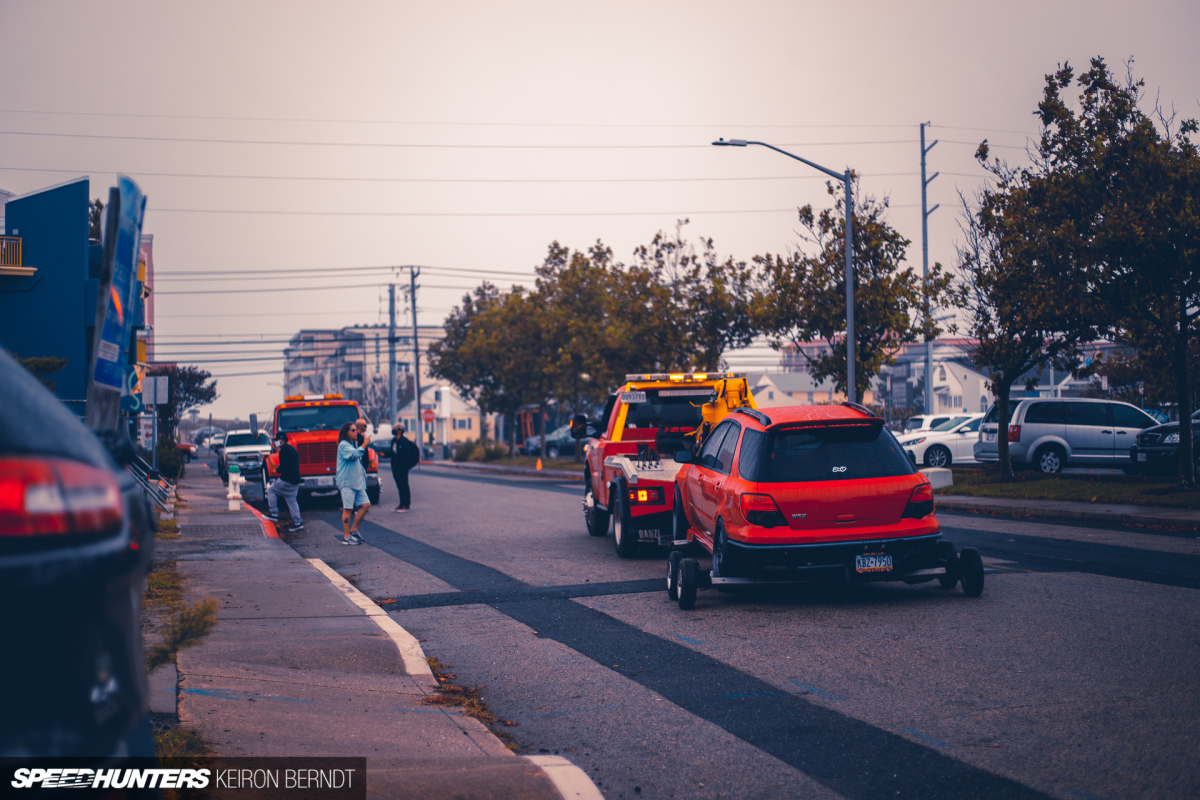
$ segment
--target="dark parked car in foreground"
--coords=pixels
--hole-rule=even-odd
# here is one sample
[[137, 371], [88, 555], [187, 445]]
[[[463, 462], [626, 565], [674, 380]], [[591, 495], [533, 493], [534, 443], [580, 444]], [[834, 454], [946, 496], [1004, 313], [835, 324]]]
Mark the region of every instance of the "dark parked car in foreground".
[[0, 757], [28, 758], [62, 756], [102, 759], [122, 755], [153, 756], [140, 625], [140, 599], [154, 541], [154, 522], [144, 492], [81, 421], [8, 355], [0, 352], [0, 602], [5, 610], [0, 628], [4, 657], [0, 659], [0, 681], [5, 688], [0, 724]]
[[[1152, 474], [1173, 473], [1178, 471], [1178, 452], [1180, 436], [1180, 426], [1178, 422], [1171, 422], [1145, 429], [1137, 436], [1136, 443], [1130, 447], [1129, 454], [1130, 463], [1126, 471]], [[1200, 472], [1200, 409], [1192, 414], [1193, 454], [1197, 462], [1197, 472]]]

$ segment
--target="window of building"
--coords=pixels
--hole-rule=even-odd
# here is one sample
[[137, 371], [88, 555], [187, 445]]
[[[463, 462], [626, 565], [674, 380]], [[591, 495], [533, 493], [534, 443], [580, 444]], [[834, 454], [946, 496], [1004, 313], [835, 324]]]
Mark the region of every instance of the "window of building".
[[807, 394], [807, 399], [810, 403], [814, 401], [814, 392], [812, 391], [808, 391]]
[[768, 391], [768, 400], [773, 400], [774, 398], [774, 392], [772, 391]]
[[938, 376], [938, 380], [943, 381], [947, 380], [946, 370], [944, 365], [939, 365]]
[[435, 402], [440, 402], [442, 398], [441, 399], [441, 394], [440, 390], [435, 390], [434, 394], [434, 398]]

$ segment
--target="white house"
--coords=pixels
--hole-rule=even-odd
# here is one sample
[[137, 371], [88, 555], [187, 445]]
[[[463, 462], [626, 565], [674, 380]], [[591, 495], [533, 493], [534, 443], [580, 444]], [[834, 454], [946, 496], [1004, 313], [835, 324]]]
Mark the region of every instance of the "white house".
[[[420, 441], [427, 444], [431, 441], [436, 444], [455, 443], [479, 439], [481, 422], [484, 418], [477, 406], [462, 399], [454, 388], [445, 384], [422, 385], [421, 411], [434, 411], [435, 418], [433, 422], [420, 421]], [[398, 410], [397, 415], [403, 420], [406, 430], [411, 433], [418, 430], [414, 403], [411, 401]], [[495, 437], [495, 418], [487, 418], [490, 426], [489, 435]]]
[[935, 360], [932, 365], [933, 413], [949, 412], [976, 413], [986, 412], [995, 400], [994, 395], [987, 386], [988, 377], [974, 368], [953, 360]]
[[[835, 392], [831, 381], [818, 382], [808, 372], [782, 372], [780, 373], [765, 373], [750, 387], [756, 403], [761, 408], [826, 403], [841, 403], [847, 398], [843, 392]], [[865, 393], [864, 403], [874, 402], [873, 392], [868, 389]]]

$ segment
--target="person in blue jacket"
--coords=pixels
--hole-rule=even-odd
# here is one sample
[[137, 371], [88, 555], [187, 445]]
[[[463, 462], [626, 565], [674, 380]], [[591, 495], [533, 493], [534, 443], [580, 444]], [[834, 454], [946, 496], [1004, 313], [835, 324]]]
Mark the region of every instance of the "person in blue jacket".
[[343, 507], [342, 518], [344, 534], [340, 541], [344, 545], [358, 545], [364, 542], [357, 529], [371, 506], [366, 491], [366, 474], [363, 465], [363, 456], [371, 438], [365, 434], [366, 424], [361, 421], [359, 423], [347, 422], [340, 429], [338, 439], [336, 481], [341, 494]]

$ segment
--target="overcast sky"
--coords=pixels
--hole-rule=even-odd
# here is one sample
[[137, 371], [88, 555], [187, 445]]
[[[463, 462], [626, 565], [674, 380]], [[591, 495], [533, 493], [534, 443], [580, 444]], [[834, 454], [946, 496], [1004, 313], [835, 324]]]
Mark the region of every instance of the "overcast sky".
[[[796, 206], [828, 203], [822, 174], [765, 149], [711, 148], [716, 137], [766, 140], [836, 170], [855, 168], [867, 192], [892, 198], [891, 222], [912, 241], [908, 261], [920, 269], [919, 121], [932, 121], [930, 172], [940, 171], [930, 190], [930, 261], [953, 262], [958, 190], [973, 191], [983, 179], [972, 153], [985, 136], [1007, 157], [1020, 160], [1046, 73], [1064, 61], [1083, 68], [1097, 54], [1118, 67], [1132, 55], [1149, 91], [1188, 115], [1200, 115], [1200, 4], [1193, 2], [638, 2], [572, 3], [554, 2], [67, 2], [0, 0], [0, 187], [20, 194], [89, 174], [94, 197], [104, 197], [118, 170], [135, 177], [149, 197], [146, 231], [155, 235], [157, 322], [159, 357], [200, 364], [221, 377], [214, 416], [269, 410], [278, 399], [281, 361], [217, 361], [213, 358], [270, 358], [274, 343], [301, 328], [384, 322], [387, 273], [353, 268], [422, 264], [419, 321], [437, 324], [487, 269], [503, 288], [531, 273], [553, 239], [578, 250], [601, 238], [624, 261], [635, 247], [687, 217], [689, 238], [712, 237], [720, 253], [741, 259], [796, 247]], [[326, 272], [234, 280], [206, 273], [322, 269]], [[269, 344], [205, 346], [219, 336]], [[750, 367], [770, 360], [754, 354], [731, 359]]]

